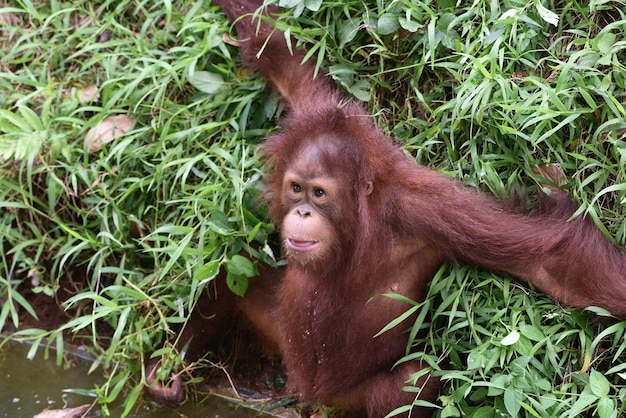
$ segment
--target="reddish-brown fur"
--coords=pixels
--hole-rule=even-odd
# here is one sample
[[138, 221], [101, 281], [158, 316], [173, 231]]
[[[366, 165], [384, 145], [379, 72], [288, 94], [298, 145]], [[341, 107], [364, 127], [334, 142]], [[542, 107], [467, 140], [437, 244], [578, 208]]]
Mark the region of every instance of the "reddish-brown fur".
[[[244, 63], [262, 72], [287, 102], [288, 114], [281, 122], [281, 133], [267, 139], [261, 149], [271, 165], [266, 180], [270, 215], [283, 233], [289, 264], [282, 279], [263, 281], [236, 305], [284, 359], [289, 386], [305, 400], [339, 406], [359, 416], [381, 417], [398, 406], [412, 403], [416, 395], [401, 390], [406, 380], [422, 366], [414, 362], [391, 368], [406, 350], [406, 337], [403, 326], [374, 338], [375, 334], [405, 310], [405, 306], [389, 298], [371, 298], [377, 294], [395, 292], [419, 301], [425, 297], [426, 285], [442, 262], [463, 260], [527, 281], [559, 301], [576, 307], [599, 306], [620, 317], [626, 317], [626, 257], [587, 220], [581, 217], [568, 221], [575, 207], [567, 195], [555, 190], [540, 213], [532, 217], [509, 210], [506, 206], [439, 173], [410, 161], [373, 123], [372, 118], [360, 104], [343, 97], [325, 75], [314, 78], [314, 66], [311, 62], [302, 63], [303, 53], [293, 48], [293, 56], [281, 32], [275, 33], [271, 24], [252, 17], [260, 2], [253, 0], [216, 1], [235, 23]], [[426, 377], [417, 385], [424, 387], [418, 399], [435, 400], [439, 386], [437, 379]], [[289, 241], [294, 239], [315, 249], [301, 251]], [[429, 416], [429, 411], [415, 410], [412, 416]], [[319, 189], [322, 200], [312, 194]], [[322, 239], [311, 230], [322, 231]]]

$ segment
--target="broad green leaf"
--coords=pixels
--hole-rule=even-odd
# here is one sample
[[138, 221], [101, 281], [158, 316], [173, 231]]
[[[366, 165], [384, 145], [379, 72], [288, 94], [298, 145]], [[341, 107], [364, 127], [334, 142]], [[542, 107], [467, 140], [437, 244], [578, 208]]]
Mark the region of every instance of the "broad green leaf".
[[353, 39], [357, 33], [359, 29], [360, 23], [357, 19], [347, 19], [340, 25], [339, 30], [339, 46], [342, 48]]
[[523, 400], [524, 396], [521, 390], [512, 386], [510, 386], [505, 390], [503, 398], [506, 410], [511, 416], [516, 417], [521, 409], [521, 401]]
[[520, 327], [521, 334], [530, 340], [536, 342], [541, 341], [545, 338], [545, 334], [538, 328], [534, 326], [530, 325], [524, 325]]
[[593, 394], [599, 398], [608, 395], [610, 388], [610, 384], [604, 375], [599, 372], [595, 370], [592, 370], [589, 377], [589, 386]]
[[594, 41], [594, 47], [604, 54], [608, 54], [616, 40], [617, 36], [611, 32], [603, 32], [598, 35]]
[[193, 279], [199, 281], [211, 279], [217, 275], [219, 271], [220, 263], [218, 260], [213, 260], [203, 265], [200, 269], [199, 268], [196, 272]]
[[542, 5], [541, 0], [535, 0], [535, 5], [540, 16], [543, 20], [552, 25], [557, 26], [559, 21], [559, 16], [555, 13]]
[[205, 71], [195, 71], [191, 77], [189, 78], [189, 82], [197, 89], [202, 92], [209, 94], [213, 94], [217, 92], [223, 85], [224, 81], [223, 77], [219, 74], [211, 72]]
[[587, 407], [598, 400], [597, 396], [591, 392], [590, 386], [587, 386], [581, 393], [576, 401], [572, 406], [569, 412], [569, 417], [572, 418], [580, 416], [581, 412], [585, 410]]
[[378, 19], [377, 28], [377, 32], [382, 35], [387, 35], [395, 32], [399, 29], [400, 25], [397, 16], [389, 13], [385, 13]]
[[307, 9], [313, 11], [318, 11], [323, 3], [323, 0], [304, 0], [304, 4]]
[[255, 264], [247, 258], [240, 255], [236, 254], [226, 261], [226, 267], [228, 272], [232, 274], [240, 276], [241, 275], [248, 277], [254, 276], [258, 274], [257, 268]]
[[227, 284], [230, 290], [234, 293], [239, 296], [244, 296], [247, 291], [249, 280], [248, 276], [244, 275], [238, 275], [228, 272], [226, 280], [227, 280]]
[[616, 404], [615, 399], [608, 396], [604, 396], [599, 399], [597, 406], [597, 413], [600, 418], [611, 418], [615, 416], [614, 414], [616, 411]]
[[518, 341], [520, 337], [520, 333], [517, 331], [513, 331], [510, 333], [501, 340], [501, 344], [505, 346], [509, 346], [514, 344]]
[[410, 32], [416, 32], [421, 26], [420, 24], [407, 18], [401, 17], [399, 19], [398, 17], [398, 22], [402, 28]]

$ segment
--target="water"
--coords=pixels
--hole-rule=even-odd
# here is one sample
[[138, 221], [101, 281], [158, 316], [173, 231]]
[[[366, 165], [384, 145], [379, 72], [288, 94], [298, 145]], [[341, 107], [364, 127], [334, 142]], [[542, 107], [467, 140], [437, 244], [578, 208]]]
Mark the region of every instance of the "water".
[[[98, 385], [102, 385], [106, 379], [97, 371], [88, 375], [90, 363], [77, 356], [72, 356], [68, 366], [57, 366], [54, 357], [55, 353], [51, 351], [51, 358], [44, 359], [43, 349], [38, 350], [35, 360], [28, 360], [26, 356], [29, 347], [19, 344], [8, 343], [0, 349], [0, 417], [15, 418], [30, 418], [48, 408], [53, 410], [76, 407], [94, 402], [94, 398], [74, 393], [63, 392], [67, 389], [82, 389], [86, 391]], [[200, 405], [188, 402], [176, 410], [158, 408], [147, 402], [140, 402], [141, 406], [128, 416], [135, 418], [213, 417], [234, 418], [255, 417], [256, 412], [215, 396], [211, 396]], [[111, 417], [120, 417], [123, 409], [120, 407], [111, 409]], [[90, 413], [90, 417], [102, 417], [97, 405]]]

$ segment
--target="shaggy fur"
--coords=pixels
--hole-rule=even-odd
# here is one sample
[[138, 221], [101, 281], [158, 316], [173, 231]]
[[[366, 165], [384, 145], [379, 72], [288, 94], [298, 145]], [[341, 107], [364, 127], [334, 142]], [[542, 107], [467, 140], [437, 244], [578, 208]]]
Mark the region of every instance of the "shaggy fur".
[[[370, 299], [377, 294], [395, 292], [416, 300], [423, 300], [429, 280], [443, 262], [464, 260], [527, 281], [557, 300], [575, 307], [600, 306], [621, 317], [626, 317], [626, 257], [601, 234], [592, 223], [582, 217], [568, 221], [575, 208], [568, 195], [557, 190], [545, 199], [544, 209], [532, 217], [512, 211], [507, 206], [433, 170], [413, 163], [376, 126], [361, 104], [344, 97], [324, 74], [314, 77], [314, 63], [303, 61], [304, 53], [287, 44], [282, 33], [276, 31], [267, 18], [277, 9], [264, 9], [265, 18], [252, 17], [262, 2], [253, 0], [217, 0], [227, 15], [234, 21], [244, 64], [260, 71], [285, 101], [289, 112], [281, 122], [281, 132], [267, 139], [261, 148], [270, 166], [266, 177], [267, 199], [272, 219], [280, 229], [287, 244], [294, 232], [290, 230], [294, 208], [305, 207], [325, 234], [309, 259], [297, 251], [287, 252], [289, 264], [285, 272], [265, 271], [255, 290], [236, 304], [236, 309], [243, 314], [282, 356], [290, 388], [304, 400], [338, 406], [357, 416], [381, 417], [394, 409], [413, 402], [417, 394], [401, 391], [406, 380], [423, 366], [415, 361], [391, 368], [405, 352], [407, 339], [403, 326], [374, 338], [375, 333], [406, 310], [404, 305], [389, 298]], [[298, 185], [321, 173], [320, 185], [333, 191], [319, 204], [312, 198], [291, 198], [284, 179], [295, 171]], [[418, 399], [435, 401], [439, 388], [438, 380], [425, 375], [417, 385], [423, 387]], [[432, 411], [415, 409], [412, 416], [428, 416]], [[206, 320], [203, 327], [214, 327]], [[205, 339], [197, 338], [196, 346]]]

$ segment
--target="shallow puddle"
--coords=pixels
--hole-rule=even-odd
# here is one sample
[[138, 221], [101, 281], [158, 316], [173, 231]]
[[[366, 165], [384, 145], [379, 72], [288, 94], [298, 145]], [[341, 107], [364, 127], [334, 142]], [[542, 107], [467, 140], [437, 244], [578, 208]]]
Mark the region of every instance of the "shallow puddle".
[[[48, 408], [52, 410], [76, 407], [94, 402], [94, 398], [64, 391], [68, 389], [82, 389], [86, 391], [104, 382], [104, 378], [97, 372], [88, 374], [90, 364], [76, 356], [70, 367], [58, 367], [54, 358], [44, 359], [43, 349], [39, 349], [35, 360], [27, 360], [28, 346], [9, 343], [0, 349], [0, 417], [21, 418], [30, 418]], [[142, 407], [132, 413], [129, 417], [142, 418], [200, 417], [241, 418], [258, 416], [255, 411], [215, 396], [210, 396], [200, 405], [188, 402], [175, 411], [169, 409], [157, 408], [147, 403], [142, 403]], [[120, 417], [123, 408], [111, 409], [111, 417]], [[97, 407], [88, 415], [93, 418], [102, 416]], [[56, 354], [51, 351], [51, 357]]]

